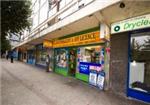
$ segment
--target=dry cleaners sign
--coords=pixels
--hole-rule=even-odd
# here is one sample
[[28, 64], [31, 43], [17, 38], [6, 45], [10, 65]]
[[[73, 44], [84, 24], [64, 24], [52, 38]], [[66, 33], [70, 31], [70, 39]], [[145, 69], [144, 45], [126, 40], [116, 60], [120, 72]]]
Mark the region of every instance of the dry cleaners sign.
[[145, 15], [129, 19], [118, 22], [111, 24], [111, 34], [122, 32], [134, 30], [144, 28], [150, 27], [150, 14], [146, 15]]

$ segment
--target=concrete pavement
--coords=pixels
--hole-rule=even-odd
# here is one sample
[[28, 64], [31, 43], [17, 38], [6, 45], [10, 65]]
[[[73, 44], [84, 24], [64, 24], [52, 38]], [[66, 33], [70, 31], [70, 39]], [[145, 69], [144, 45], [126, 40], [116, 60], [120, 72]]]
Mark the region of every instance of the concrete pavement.
[[70, 77], [66, 77], [53, 73], [49, 73], [45, 72], [45, 70], [38, 68], [34, 66], [19, 62], [15, 61], [12, 63], [9, 61], [3, 59], [0, 61], [1, 65], [1, 85], [2, 105], [148, 105], [145, 103], [141, 102], [127, 99], [127, 98], [115, 95], [115, 94], [108, 92], [101, 91], [93, 87], [88, 85], [88, 84], [74, 78]]

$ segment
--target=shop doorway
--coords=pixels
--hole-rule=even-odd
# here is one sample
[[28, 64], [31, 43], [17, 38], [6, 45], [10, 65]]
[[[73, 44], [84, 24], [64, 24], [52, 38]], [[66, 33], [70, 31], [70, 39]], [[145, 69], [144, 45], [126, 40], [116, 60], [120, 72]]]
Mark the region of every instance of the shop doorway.
[[76, 64], [77, 60], [76, 62], [77, 54], [77, 49], [75, 48], [70, 48], [69, 53], [69, 75], [71, 76], [75, 76], [76, 70]]

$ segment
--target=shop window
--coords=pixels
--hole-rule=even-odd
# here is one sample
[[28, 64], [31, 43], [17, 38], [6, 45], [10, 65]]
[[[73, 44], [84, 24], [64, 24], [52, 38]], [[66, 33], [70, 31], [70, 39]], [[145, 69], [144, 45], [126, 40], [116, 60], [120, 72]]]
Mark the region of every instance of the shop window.
[[102, 46], [89, 46], [87, 47], [82, 47], [78, 48], [77, 53], [78, 58], [77, 62], [78, 60], [77, 65], [77, 72], [84, 74], [89, 75], [90, 71], [93, 71], [98, 72], [104, 70], [104, 47]]
[[47, 55], [46, 51], [40, 51], [39, 54], [39, 62], [38, 63], [46, 65], [46, 55]]
[[67, 66], [67, 50], [65, 49], [58, 49], [60, 50], [56, 50], [55, 57], [55, 63], [57, 67], [59, 67], [66, 68]]
[[150, 32], [146, 33], [136, 34], [132, 34], [131, 37], [131, 43], [130, 58], [131, 60], [130, 61], [129, 84], [129, 88], [130, 88], [140, 91], [148, 93], [150, 93]]
[[36, 63], [39, 64], [44, 65], [45, 67], [46, 63], [46, 60], [47, 52], [45, 48], [44, 49], [42, 44], [41, 44], [37, 46], [36, 57]]
[[28, 59], [33, 59], [34, 58], [32, 54], [28, 54]]
[[100, 64], [101, 59], [100, 61], [101, 57], [100, 59], [100, 52], [102, 47], [100, 46], [92, 46], [90, 47], [83, 47], [79, 48], [80, 53], [79, 57], [79, 61], [82, 62], [95, 63]]

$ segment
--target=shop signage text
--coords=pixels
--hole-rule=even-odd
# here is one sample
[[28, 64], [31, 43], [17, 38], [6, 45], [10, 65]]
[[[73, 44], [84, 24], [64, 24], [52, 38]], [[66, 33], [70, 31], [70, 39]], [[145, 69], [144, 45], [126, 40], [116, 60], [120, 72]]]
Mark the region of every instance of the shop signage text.
[[118, 22], [111, 24], [111, 34], [122, 32], [134, 30], [144, 28], [150, 27], [150, 14], [146, 15], [145, 15], [133, 18]]
[[100, 33], [101, 31], [100, 36], [101, 39], [104, 38], [109, 41], [110, 39], [110, 30], [108, 26], [104, 23], [101, 23], [100, 26]]
[[90, 63], [86, 62], [80, 62], [79, 67], [79, 71], [80, 73], [89, 75], [89, 72], [92, 71], [97, 71], [98, 72], [102, 70], [101, 64]]
[[54, 41], [53, 43], [53, 47], [55, 48], [62, 47], [75, 46], [89, 44], [96, 43], [100, 43], [102, 40], [101, 41], [99, 36], [100, 32], [98, 31], [95, 32], [93, 32], [89, 33], [76, 36], [72, 37], [59, 40]]
[[43, 43], [43, 47], [49, 48], [52, 47], [52, 42], [51, 42], [47, 40], [46, 39]]
[[85, 63], [80, 62], [79, 68], [79, 72], [85, 74], [87, 74], [88, 76], [89, 72], [89, 65]]

